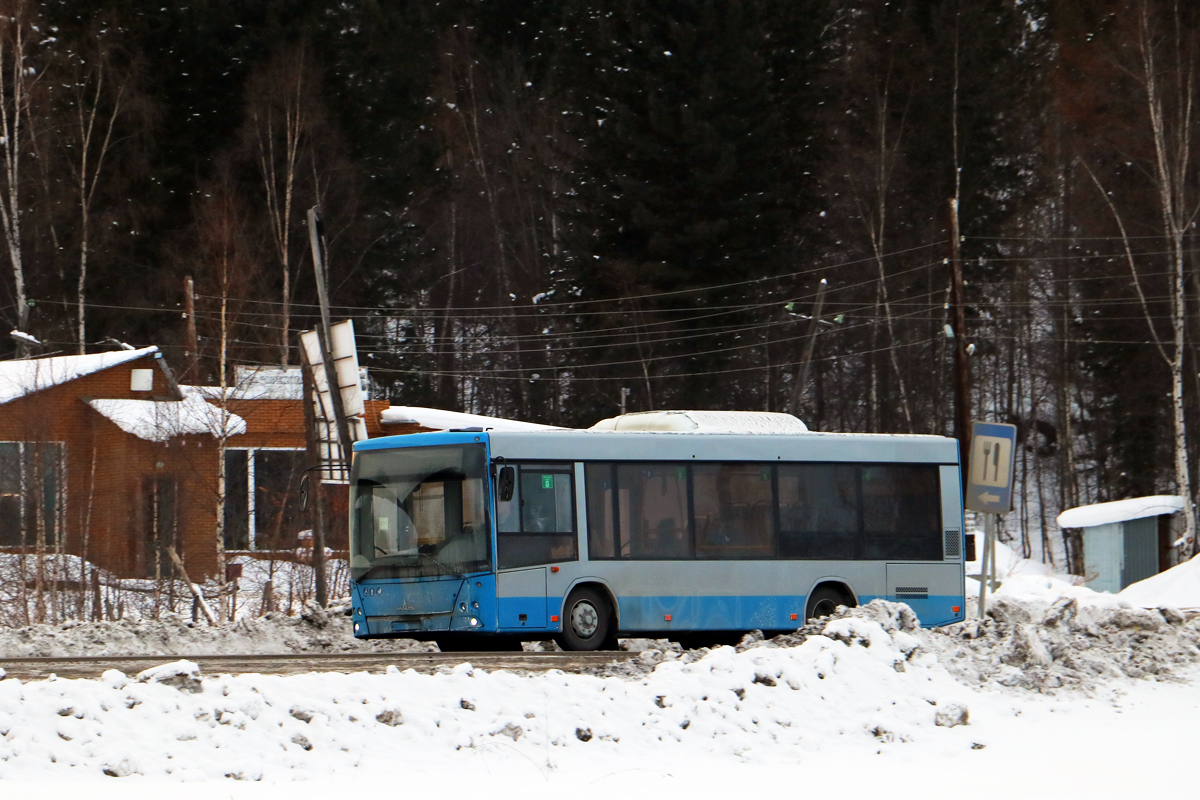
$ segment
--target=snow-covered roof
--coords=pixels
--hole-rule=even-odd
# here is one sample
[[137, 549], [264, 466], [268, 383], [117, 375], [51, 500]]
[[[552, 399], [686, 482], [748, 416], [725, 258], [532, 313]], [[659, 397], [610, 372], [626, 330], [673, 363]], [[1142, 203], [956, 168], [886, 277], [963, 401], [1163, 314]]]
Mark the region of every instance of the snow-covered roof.
[[[255, 384], [225, 387], [224, 394], [228, 400], [303, 400], [302, 392], [298, 394], [285, 386], [278, 386]], [[212, 402], [220, 402], [222, 395], [222, 389], [218, 386], [181, 385], [180, 389], [184, 394], [201, 397]]]
[[[116, 424], [124, 431], [147, 441], [164, 442], [176, 436], [209, 434], [215, 437], [220, 436], [222, 428], [222, 410], [208, 403], [201, 396], [189, 395], [180, 401], [162, 401], [115, 399], [96, 399], [87, 401], [92, 408]], [[227, 436], [246, 433], [246, 421], [238, 415], [225, 413], [225, 430]]]
[[0, 362], [0, 404], [6, 403], [34, 392], [39, 391], [158, 352], [158, 347], [151, 346], [142, 349], [113, 351], [93, 354], [65, 356]]
[[807, 426], [792, 414], [773, 412], [740, 411], [677, 410], [630, 413], [603, 420], [592, 426], [591, 430], [630, 431], [642, 431], [711, 432], [749, 434], [791, 434], [807, 432]]
[[1168, 607], [1183, 610], [1200, 609], [1200, 556], [1197, 556], [1166, 571], [1130, 585], [1117, 595], [1120, 599], [1128, 601], [1133, 605], [1148, 608], [1159, 608]]
[[[303, 400], [303, 375], [301, 367], [253, 367], [237, 366], [235, 370], [235, 383], [225, 389], [225, 395], [229, 399]], [[196, 394], [217, 402], [221, 399], [222, 391], [220, 386], [182, 386], [182, 391], [189, 394]]]
[[1157, 495], [1082, 506], [1063, 511], [1057, 518], [1058, 525], [1063, 528], [1078, 528], [1091, 527], [1155, 516], [1173, 514], [1183, 509], [1184, 501], [1179, 496]]
[[429, 408], [393, 406], [381, 412], [381, 423], [385, 425], [394, 424], [416, 424], [429, 429], [442, 430], [476, 427], [500, 431], [539, 430], [551, 430], [552, 426], [493, 417]]

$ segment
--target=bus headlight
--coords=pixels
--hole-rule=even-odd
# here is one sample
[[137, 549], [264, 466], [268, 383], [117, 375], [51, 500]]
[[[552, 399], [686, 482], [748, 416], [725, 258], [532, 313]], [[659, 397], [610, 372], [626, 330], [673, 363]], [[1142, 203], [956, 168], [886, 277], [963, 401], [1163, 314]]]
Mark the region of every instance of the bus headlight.
[[355, 622], [353, 626], [354, 633], [358, 633], [360, 630], [360, 624], [356, 622]]
[[480, 624], [478, 619], [474, 617], [470, 617], [469, 624], [474, 627], [476, 627]]

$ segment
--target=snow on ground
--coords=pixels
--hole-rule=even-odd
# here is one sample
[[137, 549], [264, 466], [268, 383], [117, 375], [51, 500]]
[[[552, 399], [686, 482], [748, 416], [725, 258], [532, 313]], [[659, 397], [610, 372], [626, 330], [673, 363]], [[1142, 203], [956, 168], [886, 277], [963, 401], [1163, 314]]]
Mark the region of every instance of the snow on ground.
[[[429, 651], [434, 645], [406, 640], [361, 641], [352, 637], [347, 598], [336, 600], [326, 610], [314, 605], [312, 567], [304, 563], [236, 557], [230, 562], [244, 564], [243, 578], [239, 578], [234, 623], [211, 628], [200, 615], [196, 621], [191, 613], [191, 596], [183, 582], [155, 584], [153, 580], [120, 579], [98, 571], [102, 606], [111, 619], [98, 622], [82, 622], [72, 619], [90, 615], [93, 591], [86, 580], [94, 568], [70, 555], [47, 555], [44, 572], [47, 580], [56, 575], [67, 587], [45, 603], [63, 623], [27, 624], [36, 615], [35, 593], [20, 591], [32, 581], [36, 568], [36, 557], [0, 554], [0, 658], [99, 655], [150, 655], [267, 654], [305, 652]], [[330, 587], [335, 597], [348, 591], [348, 571], [346, 561], [331, 559], [326, 566]], [[274, 588], [270, 608], [264, 609], [264, 584], [270, 579]], [[210, 604], [216, 607], [216, 584], [205, 585]]]
[[[114, 671], [97, 680], [0, 681], [0, 790], [13, 796], [117, 798], [325, 798], [350, 792], [486, 792], [489, 797], [592, 798], [760, 793], [949, 798], [1196, 796], [1191, 765], [1177, 756], [1200, 710], [1200, 616], [1169, 608], [1200, 563], [1181, 564], [1135, 604], [1125, 597], [1094, 592], [999, 545], [997, 564], [1003, 585], [989, 600], [987, 616], [932, 630], [920, 629], [907, 606], [880, 601], [821, 620], [770, 642], [749, 636], [739, 646], [684, 652], [663, 642], [627, 640], [641, 658], [580, 674], [489, 672], [466, 664], [430, 675], [392, 668], [385, 674], [205, 675], [186, 660], [129, 677]], [[256, 614], [263, 577], [258, 566], [245, 577], [239, 622], [215, 629], [169, 613], [158, 621], [134, 614], [119, 622], [0, 628], [0, 656], [139, 653], [186, 654], [432, 647], [405, 641], [361, 643], [350, 637], [347, 617], [308, 606], [302, 615]]]
[[[161, 580], [121, 578], [69, 554], [48, 554], [43, 557], [41, 571], [44, 584], [42, 618], [49, 621], [92, 618], [97, 594], [104, 619], [133, 622], [173, 615], [201, 618], [186, 583], [164, 576]], [[291, 617], [302, 613], [316, 593], [313, 566], [305, 561], [309, 549], [300, 548], [287, 559], [268, 560], [244, 555], [230, 555], [229, 563], [243, 566], [243, 576], [227, 587], [233, 589], [235, 620], [261, 617], [274, 610]], [[35, 587], [39, 568], [37, 555], [0, 553], [0, 632], [7, 628], [24, 626], [37, 619], [38, 603]], [[345, 559], [335, 559], [327, 549], [326, 573], [329, 596], [336, 598], [349, 595], [349, 567]], [[210, 606], [217, 606], [221, 586], [210, 580], [201, 587]], [[269, 581], [273, 589], [269, 596], [263, 591]], [[92, 584], [93, 575], [98, 586]]]
[[[1200, 610], [1200, 555], [1159, 574], [1133, 584], [1117, 594], [1090, 590], [1079, 577], [1057, 573], [1051, 565], [1024, 558], [1006, 544], [996, 541], [995, 548], [997, 578], [1001, 584], [991, 596], [1026, 601], [1036, 601], [1049, 605], [1062, 598], [1075, 598], [1081, 605], [1109, 608], [1131, 607], [1153, 609], [1164, 607], [1185, 610]], [[967, 577], [966, 592], [968, 599], [968, 614], [977, 616], [977, 601], [980, 583], [976, 578]], [[979, 558], [965, 564], [967, 576], [979, 575], [981, 567]], [[977, 542], [983, 542], [983, 532], [977, 532]]]
[[1200, 610], [1200, 555], [1163, 572], [1126, 587], [1118, 596], [1122, 599], [1136, 606], [1153, 607], [1164, 605], [1182, 609]]
[[837, 791], [838, 796], [1043, 797], [1143, 795], [1194, 796], [1185, 761], [1174, 757], [1199, 709], [1200, 620], [1129, 609], [1086, 608], [1065, 598], [1039, 619], [1027, 604], [1001, 600], [997, 616], [936, 631], [920, 630], [907, 607], [876, 601], [770, 642], [748, 639], [739, 646], [681, 653], [646, 651], [638, 662], [588, 674], [487, 672], [464, 665], [429, 675], [415, 673], [207, 676], [185, 661], [130, 677], [111, 671], [100, 680], [0, 681], [0, 779], [7, 790], [35, 789], [40, 797], [85, 791], [94, 798], [163, 796], [314, 797], [350, 791], [486, 791], [490, 797], [541, 797], [716, 793]]
[[352, 636], [349, 618], [336, 607], [327, 611], [312, 603], [296, 617], [273, 611], [262, 617], [244, 616], [234, 623], [214, 628], [178, 614], [163, 614], [161, 620], [128, 618], [109, 622], [69, 622], [0, 629], [0, 658], [85, 656], [90, 655], [165, 655], [277, 654], [311, 652], [436, 651], [435, 645], [407, 640], [358, 640]]

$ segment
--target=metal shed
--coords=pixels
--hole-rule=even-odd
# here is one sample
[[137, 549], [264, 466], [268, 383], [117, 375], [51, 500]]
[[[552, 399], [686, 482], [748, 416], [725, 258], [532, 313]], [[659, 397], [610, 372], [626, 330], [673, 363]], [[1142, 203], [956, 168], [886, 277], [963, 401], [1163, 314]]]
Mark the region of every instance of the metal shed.
[[1088, 583], [1089, 588], [1116, 593], [1133, 583], [1157, 574], [1169, 565], [1163, 563], [1165, 551], [1170, 547], [1170, 518], [1183, 508], [1183, 499], [1177, 496], [1158, 495], [1083, 506], [1064, 511], [1056, 518], [1060, 527], [1082, 529], [1085, 574], [1092, 577]]

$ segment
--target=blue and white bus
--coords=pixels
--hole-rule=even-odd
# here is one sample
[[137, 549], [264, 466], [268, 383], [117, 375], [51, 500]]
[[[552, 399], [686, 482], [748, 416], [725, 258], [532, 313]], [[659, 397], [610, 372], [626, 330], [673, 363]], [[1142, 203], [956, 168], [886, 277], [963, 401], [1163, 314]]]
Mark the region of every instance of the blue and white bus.
[[811, 433], [755, 434], [580, 430], [501, 431], [477, 429], [385, 437], [356, 443], [352, 474], [350, 559], [354, 634], [361, 638], [401, 637], [436, 641], [444, 650], [514, 649], [521, 641], [554, 639], [566, 650], [615, 648], [617, 637], [671, 638], [688, 644], [727, 640], [755, 628], [768, 633], [795, 630], [807, 619], [878, 598], [906, 602], [929, 627], [964, 620], [963, 518], [957, 441], [937, 436]]

